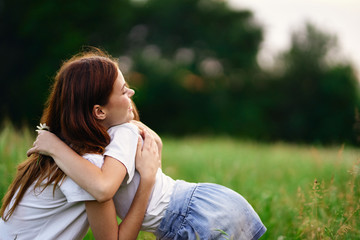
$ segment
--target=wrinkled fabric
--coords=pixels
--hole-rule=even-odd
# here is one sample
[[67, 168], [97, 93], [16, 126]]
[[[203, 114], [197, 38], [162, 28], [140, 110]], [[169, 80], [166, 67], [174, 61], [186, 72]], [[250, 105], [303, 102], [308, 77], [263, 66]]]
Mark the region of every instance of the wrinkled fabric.
[[189, 183], [184, 181], [178, 180], [175, 185], [173, 193], [171, 197], [170, 203], [166, 211], [164, 218], [161, 222], [156, 234], [157, 239], [166, 240], [194, 240], [198, 239], [202, 240], [215, 239], [231, 239], [235, 240], [240, 239], [258, 239], [266, 232], [266, 228], [261, 221], [258, 215], [251, 206], [241, 195], [230, 189], [220, 185], [208, 183]]

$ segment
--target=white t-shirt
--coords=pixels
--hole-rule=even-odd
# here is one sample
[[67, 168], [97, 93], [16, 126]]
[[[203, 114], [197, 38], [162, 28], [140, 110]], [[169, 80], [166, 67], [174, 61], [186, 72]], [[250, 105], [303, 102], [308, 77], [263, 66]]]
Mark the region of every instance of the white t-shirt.
[[[104, 155], [110, 156], [120, 161], [127, 168], [127, 174], [119, 189], [113, 198], [117, 214], [122, 219], [124, 218], [129, 210], [137, 190], [140, 180], [140, 176], [135, 167], [135, 158], [139, 134], [138, 128], [129, 122], [124, 124], [115, 126], [110, 128], [108, 132], [111, 138], [110, 144], [106, 147]], [[156, 177], [156, 180], [147, 208], [141, 230], [149, 232], [155, 232], [159, 225], [164, 215], [172, 194], [175, 181], [171, 178], [163, 173], [159, 167]], [[83, 156], [91, 161], [98, 161], [104, 158], [100, 155], [92, 154], [88, 154]]]
[[60, 187], [57, 187], [53, 196], [53, 185], [51, 184], [43, 190], [38, 188], [34, 190], [33, 185], [28, 188], [22, 199], [9, 219], [6, 223], [0, 218], [0, 240], [21, 240], [25, 239], [38, 240], [62, 239], [66, 240], [83, 239], [89, 227], [85, 207], [84, 201], [88, 201], [95, 200], [92, 196], [80, 187], [74, 182], [70, 178], [66, 177]]

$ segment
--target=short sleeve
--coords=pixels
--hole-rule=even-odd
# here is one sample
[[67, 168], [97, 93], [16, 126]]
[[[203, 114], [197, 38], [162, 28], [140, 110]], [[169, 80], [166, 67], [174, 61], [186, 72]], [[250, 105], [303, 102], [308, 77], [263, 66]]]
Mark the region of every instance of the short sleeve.
[[85, 190], [83, 189], [72, 180], [71, 178], [67, 177], [66, 177], [60, 187], [61, 190], [65, 196], [68, 202], [73, 202], [90, 201], [97, 200]]
[[[62, 191], [66, 198], [68, 202], [91, 201], [96, 200], [90, 193], [83, 189], [69, 177], [66, 177], [60, 186], [60, 190]], [[102, 165], [104, 160], [102, 155], [94, 154], [85, 154], [83, 157], [98, 167], [101, 168]]]
[[130, 183], [134, 176], [135, 170], [135, 159], [139, 134], [138, 128], [134, 125], [130, 123], [125, 123], [125, 124], [114, 126], [109, 129], [108, 132], [111, 138], [110, 144], [106, 147], [104, 155], [106, 155], [114, 158], [121, 162], [127, 168], [128, 178], [127, 183]]

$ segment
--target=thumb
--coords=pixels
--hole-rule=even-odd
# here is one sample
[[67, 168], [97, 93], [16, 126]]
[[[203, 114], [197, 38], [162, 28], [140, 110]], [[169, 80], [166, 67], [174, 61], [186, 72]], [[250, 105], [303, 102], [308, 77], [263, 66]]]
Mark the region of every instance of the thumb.
[[27, 152], [27, 157], [31, 157], [29, 156], [36, 152], [36, 147], [34, 147], [30, 148]]

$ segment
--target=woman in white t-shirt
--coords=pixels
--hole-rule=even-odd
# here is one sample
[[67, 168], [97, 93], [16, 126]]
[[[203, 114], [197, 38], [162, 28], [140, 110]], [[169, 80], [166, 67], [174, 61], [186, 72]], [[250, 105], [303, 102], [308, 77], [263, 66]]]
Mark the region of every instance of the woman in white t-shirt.
[[[41, 152], [50, 156], [54, 159], [60, 168], [76, 182], [95, 197], [114, 196], [114, 202], [118, 216], [122, 218], [126, 216], [131, 205], [140, 180], [139, 173], [135, 170], [134, 161], [137, 150], [136, 146], [141, 132], [148, 131], [156, 140], [161, 155], [162, 142], [160, 138], [152, 131], [141, 123], [132, 121], [133, 104], [122, 96], [129, 94], [132, 96], [133, 90], [129, 89], [120, 71], [119, 77], [115, 83], [108, 103], [104, 105], [95, 104], [92, 110], [94, 119], [101, 121], [109, 127], [108, 132], [111, 138], [110, 144], [106, 147], [103, 155], [93, 154], [87, 154], [82, 157], [60, 141], [55, 135], [45, 131], [40, 131], [33, 148], [29, 150], [29, 154], [36, 152]], [[258, 216], [251, 206], [242, 196], [228, 188], [219, 185], [207, 183], [194, 184], [179, 180], [175, 181], [163, 173], [159, 167], [156, 177], [156, 181], [147, 208], [142, 226], [142, 230], [154, 233], [158, 239], [219, 239], [227, 236], [232, 239], [258, 239], [265, 233], [266, 229]], [[125, 168], [126, 175], [119, 188], [120, 183], [113, 180], [113, 176], [102, 173], [100, 169], [89, 163], [95, 161], [104, 162], [103, 169], [109, 159], [116, 161]], [[87, 168], [87, 177], [80, 173], [82, 168]]]
[[[25, 162], [19, 164], [17, 173], [4, 198], [0, 213], [0, 240], [26, 239], [41, 240], [54, 239], [59, 240], [82, 239], [88, 230], [89, 222], [96, 239], [136, 239], [142, 223], [158, 168], [160, 164], [157, 145], [151, 134], [143, 132], [144, 143], [136, 144], [136, 168], [140, 175], [138, 188], [134, 193], [134, 201], [125, 219], [118, 225], [114, 204], [112, 198], [103, 193], [91, 195], [80, 187], [61, 170], [50, 157], [33, 153]], [[69, 144], [79, 154], [89, 153], [96, 154], [102, 154], [111, 137], [106, 133], [109, 126], [103, 120], [94, 120], [92, 111], [81, 111], [92, 107], [96, 104], [109, 105], [113, 102], [110, 96], [113, 91], [114, 83], [118, 81], [120, 77], [116, 60], [93, 53], [86, 53], [75, 56], [64, 63], [56, 75], [54, 84], [41, 120], [48, 124], [52, 132]], [[102, 171], [118, 182], [118, 188], [126, 175], [125, 167], [116, 160], [107, 159]], [[96, 174], [90, 174], [86, 167], [77, 169], [77, 175], [89, 179], [97, 179]], [[131, 106], [130, 98], [134, 92], [129, 91], [119, 99]], [[101, 167], [104, 159], [94, 159], [91, 165]], [[133, 119], [135, 114], [127, 112], [126, 118]], [[92, 193], [91, 187], [85, 187]], [[97, 140], [90, 141], [91, 137]]]

